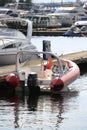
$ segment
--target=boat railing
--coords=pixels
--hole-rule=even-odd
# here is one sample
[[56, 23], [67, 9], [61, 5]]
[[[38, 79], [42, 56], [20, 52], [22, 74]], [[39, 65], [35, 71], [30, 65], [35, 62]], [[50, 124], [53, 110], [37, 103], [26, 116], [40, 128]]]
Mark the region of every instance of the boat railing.
[[2, 38], [0, 38], [0, 40], [4, 46], [5, 47], [4, 39]]
[[58, 58], [60, 57], [50, 52], [46, 52], [40, 51], [41, 52], [35, 51], [22, 50], [22, 51], [17, 52], [16, 59], [16, 71], [18, 72], [19, 71], [20, 61], [20, 55], [25, 54], [23, 53], [27, 53], [29, 56], [29, 54], [32, 55], [30, 54], [35, 55], [45, 54], [50, 56], [54, 58], [54, 60], [55, 58], [58, 64], [58, 68], [59, 72], [58, 72], [61, 77], [64, 73], [62, 62], [60, 58]]

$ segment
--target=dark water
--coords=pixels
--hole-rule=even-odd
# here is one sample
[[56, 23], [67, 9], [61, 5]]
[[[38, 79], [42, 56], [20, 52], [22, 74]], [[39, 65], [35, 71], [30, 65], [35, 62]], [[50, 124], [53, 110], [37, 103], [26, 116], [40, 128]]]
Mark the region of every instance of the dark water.
[[87, 85], [87, 75], [85, 74], [81, 76], [74, 82], [68, 87], [71, 88], [71, 92], [67, 93], [60, 94], [56, 95], [40, 95], [39, 97], [31, 98], [27, 96], [22, 96], [22, 94], [13, 97], [12, 95], [6, 99], [5, 96], [0, 98], [0, 130], [6, 129], [7, 130], [12, 130], [16, 129], [21, 130], [19, 129], [28, 130], [68, 130], [86, 130], [87, 128]]
[[[19, 129], [24, 130], [87, 130], [87, 74], [83, 74], [85, 75], [82, 75], [74, 82], [70, 85], [69, 86], [70, 90], [71, 88], [71, 92], [57, 95], [41, 95], [38, 97], [33, 98], [33, 99], [27, 96], [22, 96], [22, 94], [16, 96], [10, 95], [6, 97], [4, 96], [0, 96], [0, 130], [16, 130], [14, 129], [21, 130]], [[63, 53], [67, 53], [77, 51], [86, 50], [87, 46], [86, 42], [87, 40], [87, 38], [80, 38], [82, 39], [77, 38], [71, 39], [52, 37], [42, 37], [38, 38], [39, 37], [34, 37], [32, 40], [33, 42], [36, 41], [38, 49], [42, 48], [41, 47], [41, 45], [39, 46], [40, 43], [38, 42], [46, 38], [47, 40], [50, 38], [50, 40], [54, 41], [54, 46], [52, 43], [52, 49], [57, 53], [58, 48], [59, 50], [59, 54]], [[83, 40], [83, 44], [82, 42]]]

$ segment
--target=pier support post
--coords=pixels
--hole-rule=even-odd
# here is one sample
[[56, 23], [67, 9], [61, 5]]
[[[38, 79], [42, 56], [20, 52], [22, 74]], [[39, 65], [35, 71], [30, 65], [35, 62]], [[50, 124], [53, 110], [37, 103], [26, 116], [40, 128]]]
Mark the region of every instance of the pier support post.
[[[43, 40], [43, 52], [51, 52], [51, 42], [47, 40]], [[46, 60], [47, 60], [49, 55], [47, 54], [43, 54], [43, 59]]]

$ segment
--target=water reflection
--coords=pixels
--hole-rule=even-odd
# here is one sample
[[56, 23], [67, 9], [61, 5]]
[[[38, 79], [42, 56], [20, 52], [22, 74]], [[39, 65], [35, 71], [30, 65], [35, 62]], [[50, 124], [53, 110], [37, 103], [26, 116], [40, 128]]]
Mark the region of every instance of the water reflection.
[[28, 96], [28, 101], [27, 99], [28, 106], [28, 110], [31, 111], [36, 111], [37, 109], [38, 97], [39, 96], [35, 96], [31, 97], [33, 96]]
[[68, 104], [71, 98], [72, 100], [72, 98], [75, 99], [77, 97], [78, 93], [76, 92], [72, 93], [64, 94], [55, 95], [47, 96], [46, 95], [40, 96], [38, 98], [31, 100], [28, 99], [28, 110], [30, 111], [34, 111], [35, 113], [34, 112], [35, 116], [35, 121], [34, 123], [34, 119], [31, 119], [32, 123], [34, 124], [36, 123], [37, 126], [33, 127], [35, 126], [28, 125], [31, 127], [39, 129], [39, 128], [43, 130], [47, 128], [48, 129], [56, 129], [54, 128], [58, 129], [58, 128], [62, 122], [64, 118], [64, 116], [63, 116], [65, 112], [69, 110], [69, 104]]
[[[77, 97], [78, 93], [78, 92], [75, 91], [70, 93], [65, 93], [57, 95], [53, 95], [52, 98], [51, 102], [52, 104], [52, 110], [58, 112], [57, 114], [57, 118], [56, 127], [57, 129], [60, 125], [60, 122], [61, 124], [64, 118], [65, 120], [64, 113], [65, 113], [71, 109], [72, 108], [68, 105], [70, 105], [69, 102], [71, 102], [71, 99], [75, 99]], [[55, 108], [56, 105], [56, 110]]]
[[14, 109], [14, 127], [17, 128], [19, 127], [18, 121], [19, 119], [19, 102], [17, 102], [16, 104], [15, 102]]
[[[34, 97], [26, 96], [23, 97], [23, 95], [14, 95], [13, 98], [11, 94], [7, 99], [7, 96], [3, 98], [1, 96], [0, 105], [0, 116], [3, 118], [0, 118], [0, 128], [8, 128], [15, 129], [15, 128], [28, 129], [26, 128], [38, 130], [39, 129], [44, 130], [46, 129], [51, 130], [55, 129], [57, 130], [60, 126], [60, 125], [63, 121], [65, 119], [64, 114], [65, 113], [70, 109], [74, 109], [70, 107], [70, 103], [77, 99], [75, 98], [78, 97], [78, 93], [74, 93], [76, 92], [72, 93], [65, 94], [53, 95], [42, 95]], [[5, 113], [4, 115], [3, 117], [3, 113]]]
[[1, 115], [0, 124], [0, 128], [7, 128], [12, 127], [10, 128], [14, 127], [12, 128], [16, 127], [14, 128], [18, 127], [18, 115], [19, 115], [18, 111], [19, 99], [15, 94], [16, 93], [12, 91], [12, 94], [10, 91], [10, 94], [7, 90], [7, 94], [5, 90], [5, 92], [1, 91], [0, 92], [0, 117]]
[[56, 113], [58, 111], [57, 115], [57, 119], [56, 126], [58, 128], [60, 123], [61, 123], [64, 118], [63, 119], [62, 113], [64, 112], [64, 108], [63, 104], [64, 98], [62, 94], [58, 94], [60, 95], [55, 95], [57, 96], [53, 95], [51, 101], [53, 106], [52, 107], [53, 112], [55, 110], [54, 105], [55, 107], [57, 103], [57, 108]]

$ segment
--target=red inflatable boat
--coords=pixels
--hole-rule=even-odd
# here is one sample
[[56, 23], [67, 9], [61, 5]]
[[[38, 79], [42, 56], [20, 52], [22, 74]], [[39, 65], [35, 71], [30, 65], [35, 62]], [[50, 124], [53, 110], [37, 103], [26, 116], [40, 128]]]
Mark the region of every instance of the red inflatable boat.
[[22, 74], [20, 70], [19, 72], [18, 66], [19, 66], [18, 60], [19, 62], [19, 54], [22, 53], [32, 53], [33, 55], [36, 54], [44, 54], [48, 55], [47, 61], [40, 57], [37, 60], [31, 61], [28, 62], [28, 66], [22, 68], [22, 72], [23, 70], [25, 74], [25, 78], [23, 79], [26, 79], [27, 83], [26, 83], [28, 87], [30, 92], [38, 93], [37, 92], [36, 90], [40, 90], [38, 89], [38, 85], [41, 91], [46, 91], [44, 90], [54, 92], [54, 91], [57, 92], [68, 91], [69, 89], [68, 90], [68, 85], [72, 83], [73, 81], [77, 79], [77, 78], [80, 74], [80, 70], [77, 64], [69, 60], [64, 60], [60, 59], [60, 57], [50, 52], [42, 52], [26, 51], [20, 52], [22, 51], [18, 52], [17, 57], [17, 70], [20, 76], [20, 80], [22, 76], [23, 77], [21, 74]]

